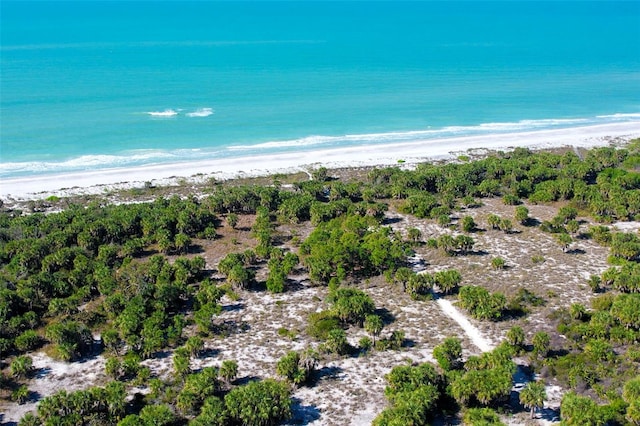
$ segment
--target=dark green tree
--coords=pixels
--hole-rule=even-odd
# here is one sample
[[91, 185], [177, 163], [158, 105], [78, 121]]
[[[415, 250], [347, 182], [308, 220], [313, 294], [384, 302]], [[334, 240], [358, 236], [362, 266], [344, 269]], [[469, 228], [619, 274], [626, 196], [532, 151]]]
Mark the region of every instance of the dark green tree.
[[520, 392], [520, 402], [526, 407], [530, 408], [530, 415], [533, 420], [535, 413], [535, 409], [543, 407], [545, 399], [547, 398], [546, 393], [545, 384], [542, 382], [529, 382]]
[[244, 425], [267, 426], [274, 425], [284, 420], [288, 420], [291, 416], [291, 394], [287, 384], [271, 379], [266, 379], [262, 381], [252, 382], [244, 386], [238, 387], [230, 391], [224, 398], [225, 403], [229, 417], [234, 421]]
[[454, 337], [447, 337], [441, 344], [436, 346], [433, 351], [434, 356], [442, 369], [446, 371], [458, 368], [461, 363], [462, 349], [460, 338]]

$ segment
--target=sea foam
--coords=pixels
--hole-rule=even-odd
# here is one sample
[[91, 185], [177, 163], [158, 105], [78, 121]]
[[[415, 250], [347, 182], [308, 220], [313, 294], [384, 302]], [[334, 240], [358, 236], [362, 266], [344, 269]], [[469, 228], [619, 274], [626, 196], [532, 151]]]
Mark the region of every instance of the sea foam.
[[215, 113], [214, 112], [212, 108], [211, 108], [205, 107], [207, 108], [200, 108], [195, 111], [185, 114], [189, 117], [206, 117], [211, 115]]
[[153, 117], [173, 117], [177, 115], [178, 115], [178, 111], [171, 109], [166, 109], [162, 111], [153, 111], [147, 112], [147, 114]]
[[234, 145], [226, 148], [231, 151], [270, 150], [282, 150], [317, 146], [324, 147], [409, 142], [456, 137], [527, 132], [541, 130], [560, 129], [621, 122], [637, 122], [640, 118], [640, 114], [632, 113], [628, 114], [618, 114], [588, 118], [522, 120], [515, 122], [504, 122], [486, 123], [470, 126], [448, 126], [440, 128], [431, 128], [401, 132], [372, 133], [329, 136], [318, 135], [279, 141], [270, 141], [253, 144]]

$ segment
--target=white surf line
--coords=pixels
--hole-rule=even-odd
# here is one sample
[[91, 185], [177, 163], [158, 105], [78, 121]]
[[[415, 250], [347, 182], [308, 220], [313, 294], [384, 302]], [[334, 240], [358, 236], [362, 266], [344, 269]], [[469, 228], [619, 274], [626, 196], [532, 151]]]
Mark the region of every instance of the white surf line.
[[[481, 335], [481, 331], [469, 321], [464, 314], [459, 311], [450, 301], [440, 298], [438, 294], [432, 291], [433, 297], [442, 311], [462, 328], [465, 333], [475, 346], [483, 352], [487, 352], [494, 349], [494, 345]], [[426, 270], [422, 264], [423, 260], [417, 255], [415, 255], [409, 259], [413, 270], [418, 273], [426, 273]]]

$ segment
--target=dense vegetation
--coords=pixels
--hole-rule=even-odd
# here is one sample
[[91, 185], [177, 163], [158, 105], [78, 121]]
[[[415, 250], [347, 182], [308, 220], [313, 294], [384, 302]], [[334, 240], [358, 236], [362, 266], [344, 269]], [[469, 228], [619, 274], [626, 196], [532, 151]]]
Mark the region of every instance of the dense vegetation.
[[[480, 284], [458, 288], [462, 278], [457, 270], [417, 274], [407, 261], [414, 245], [422, 243], [419, 230], [409, 231], [406, 239], [385, 223], [385, 213], [389, 208], [451, 228], [452, 212], [477, 204], [482, 197], [501, 197], [506, 204], [515, 206], [514, 222], [553, 234], [565, 252], [575, 239], [589, 238], [610, 249], [610, 269], [588, 281], [597, 296], [590, 308], [578, 304], [556, 311], [551, 319], [567, 340], [562, 344], [539, 331], [527, 347], [523, 331], [515, 329], [495, 351], [462, 361], [460, 341], [448, 340], [433, 351], [439, 365], [398, 366], [387, 376], [389, 405], [374, 424], [426, 424], [433, 416], [462, 410], [464, 422], [496, 424], [494, 412], [510, 395], [515, 354], [528, 353], [532, 368], [544, 378], [554, 377], [571, 390], [562, 401], [562, 415], [566, 424], [640, 423], [637, 376], [640, 372], [640, 237], [635, 233], [611, 231], [605, 224], [613, 221], [640, 220], [640, 153], [638, 140], [625, 149], [603, 148], [590, 150], [583, 159], [571, 152], [560, 154], [519, 149], [470, 162], [418, 165], [413, 171], [399, 168], [372, 169], [364, 181], [331, 180], [324, 169], [317, 170], [312, 181], [296, 182], [294, 186], [213, 185], [204, 198], [160, 198], [148, 203], [111, 205], [98, 202], [71, 205], [59, 212], [26, 214], [9, 210], [0, 213], [0, 355], [7, 360], [0, 381], [2, 395], [21, 403], [29, 398], [28, 379], [33, 370], [29, 353], [42, 348], [55, 358], [71, 362], [102, 351], [107, 357], [107, 374], [114, 380], [101, 387], [46, 397], [35, 414], [26, 416], [21, 424], [178, 424], [274, 424], [291, 416], [291, 386], [312, 385], [315, 368], [321, 357], [359, 355], [371, 350], [401, 349], [405, 339], [403, 330], [393, 330], [386, 338], [377, 338], [393, 321], [381, 317], [369, 295], [357, 287], [358, 282], [384, 275], [389, 286], [397, 285], [416, 300], [428, 300], [434, 290], [446, 295], [458, 293], [459, 305], [480, 321], [505, 321], [545, 302], [526, 289], [509, 301], [502, 293], [490, 293]], [[307, 333], [318, 345], [288, 354], [273, 367], [285, 382], [266, 379], [236, 384], [237, 363], [229, 359], [219, 367], [192, 371], [189, 360], [199, 356], [204, 340], [229, 332], [217, 320], [225, 296], [233, 300], [243, 291], [288, 292], [292, 275], [308, 277], [312, 285], [328, 286], [327, 310], [309, 315]], [[208, 265], [198, 253], [203, 242], [216, 239], [222, 226], [236, 227], [240, 216], [251, 216], [252, 249], [224, 253], [217, 265]], [[425, 246], [449, 256], [471, 255], [478, 226], [469, 215], [459, 220], [460, 235], [443, 235], [425, 242]], [[172, 351], [174, 371], [169, 379], [156, 377], [140, 362], [164, 351]], [[537, 224], [521, 202], [559, 204], [557, 217]], [[545, 398], [534, 385], [520, 396], [524, 405], [534, 410]], [[487, 221], [492, 228], [512, 233], [513, 220], [494, 215]], [[125, 395], [134, 385], [151, 389], [141, 401], [125, 402]], [[278, 228], [300, 226], [313, 227], [306, 238], [283, 234]], [[373, 338], [364, 337], [357, 348], [348, 344], [347, 333], [362, 328]], [[602, 223], [579, 232], [579, 214]], [[507, 266], [498, 256], [491, 261], [496, 270]]]

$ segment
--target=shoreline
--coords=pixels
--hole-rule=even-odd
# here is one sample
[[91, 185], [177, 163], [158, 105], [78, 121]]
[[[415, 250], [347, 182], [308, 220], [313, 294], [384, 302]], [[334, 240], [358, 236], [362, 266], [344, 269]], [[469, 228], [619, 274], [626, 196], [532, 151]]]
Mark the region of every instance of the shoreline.
[[42, 199], [52, 196], [99, 194], [109, 190], [142, 187], [149, 182], [157, 186], [169, 185], [185, 179], [207, 180], [211, 178], [226, 180], [235, 178], [264, 176], [280, 173], [291, 173], [310, 170], [321, 166], [330, 168], [386, 166], [402, 164], [409, 165], [442, 159], [449, 159], [473, 150], [506, 150], [522, 147], [544, 149], [568, 146], [587, 148], [623, 143], [640, 137], [640, 122], [623, 122], [559, 129], [466, 136], [366, 146], [357, 146], [276, 154], [256, 155], [228, 158], [140, 166], [129, 168], [118, 168], [26, 177], [7, 178], [0, 181], [0, 200], [17, 202]]

